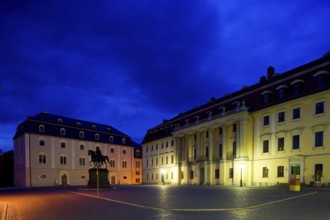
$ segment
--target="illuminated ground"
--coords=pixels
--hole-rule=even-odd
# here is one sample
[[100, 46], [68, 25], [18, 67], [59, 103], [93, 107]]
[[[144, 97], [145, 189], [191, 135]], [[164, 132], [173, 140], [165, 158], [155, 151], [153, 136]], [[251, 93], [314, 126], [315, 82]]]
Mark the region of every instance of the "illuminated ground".
[[193, 186], [119, 186], [114, 189], [99, 189], [101, 190], [82, 188], [40, 188], [0, 191], [0, 213], [2, 210], [2, 219], [18, 219], [22, 220], [41, 219], [80, 219], [195, 219], [310, 219], [326, 219], [330, 214], [329, 208], [330, 200], [330, 190], [309, 188], [303, 189], [299, 192], [292, 192], [285, 188], [244, 188]]

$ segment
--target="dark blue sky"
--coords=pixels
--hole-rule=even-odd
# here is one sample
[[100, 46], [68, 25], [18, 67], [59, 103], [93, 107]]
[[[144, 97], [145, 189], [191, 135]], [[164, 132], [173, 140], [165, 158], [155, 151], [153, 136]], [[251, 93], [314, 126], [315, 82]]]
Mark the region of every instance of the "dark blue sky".
[[12, 138], [19, 123], [25, 120], [27, 116], [33, 116], [44, 111], [55, 114], [111, 125], [129, 135], [140, 144], [147, 129], [196, 106], [204, 104], [212, 97], [219, 98], [225, 94], [239, 90], [242, 86], [255, 84], [271, 64], [279, 74], [320, 57], [330, 49], [330, 2], [323, 0], [266, 1], [262, 0], [126, 0], [71, 1], [65, 0], [0, 0], [0, 149], [6, 151], [13, 148]]

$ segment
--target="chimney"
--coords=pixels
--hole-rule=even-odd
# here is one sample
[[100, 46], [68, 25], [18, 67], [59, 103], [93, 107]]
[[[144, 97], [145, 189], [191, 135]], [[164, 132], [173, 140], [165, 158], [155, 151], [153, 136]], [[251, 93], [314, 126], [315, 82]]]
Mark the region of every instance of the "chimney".
[[270, 80], [274, 75], [275, 71], [274, 67], [270, 66], [267, 68], [267, 80]]

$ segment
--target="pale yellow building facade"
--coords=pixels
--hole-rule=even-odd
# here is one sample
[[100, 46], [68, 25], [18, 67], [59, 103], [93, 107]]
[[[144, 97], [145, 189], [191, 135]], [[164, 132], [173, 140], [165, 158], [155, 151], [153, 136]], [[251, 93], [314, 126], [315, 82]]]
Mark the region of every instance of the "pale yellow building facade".
[[[268, 186], [288, 183], [291, 178], [298, 178], [302, 184], [321, 186], [328, 186], [330, 182], [330, 143], [327, 137], [330, 135], [330, 57], [328, 53], [321, 58], [281, 74], [275, 73], [273, 67], [267, 68], [267, 76], [261, 77], [259, 82], [251, 86], [245, 86], [241, 90], [217, 99], [213, 98], [203, 105], [180, 114], [169, 120], [164, 120], [162, 124], [149, 129], [143, 141], [143, 182], [147, 184], [192, 184], [238, 186]], [[166, 157], [172, 158], [168, 163], [159, 163]], [[166, 148], [158, 148], [163, 143], [172, 143]]]

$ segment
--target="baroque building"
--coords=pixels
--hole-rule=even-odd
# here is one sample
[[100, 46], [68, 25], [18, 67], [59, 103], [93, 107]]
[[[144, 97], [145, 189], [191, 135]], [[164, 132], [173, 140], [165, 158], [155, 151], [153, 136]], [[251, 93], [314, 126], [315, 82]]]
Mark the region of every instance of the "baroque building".
[[273, 67], [268, 67], [266, 76], [262, 76], [256, 84], [249, 86], [245, 86], [240, 90], [217, 99], [212, 97], [207, 103], [178, 115], [148, 130], [142, 143], [143, 149], [143, 182], [151, 184], [163, 183], [178, 184], [200, 184], [242, 186], [265, 186], [288, 183], [291, 177], [299, 178], [301, 183], [316, 185], [330, 184], [330, 142], [328, 138], [330, 134], [330, 54], [328, 51], [323, 57], [278, 75]]
[[14, 185], [24, 187], [43, 186], [66, 185], [87, 185], [89, 174], [88, 170], [93, 167], [88, 154], [88, 150], [95, 151], [98, 146], [104, 156], [108, 156], [110, 163], [106, 165], [109, 172], [109, 182], [112, 184], [142, 184], [142, 147], [134, 142], [129, 136], [111, 126], [86, 121], [45, 113], [41, 113], [33, 117], [29, 117], [22, 123], [18, 126], [14, 138]]

